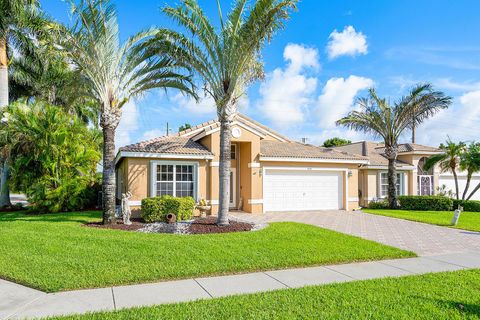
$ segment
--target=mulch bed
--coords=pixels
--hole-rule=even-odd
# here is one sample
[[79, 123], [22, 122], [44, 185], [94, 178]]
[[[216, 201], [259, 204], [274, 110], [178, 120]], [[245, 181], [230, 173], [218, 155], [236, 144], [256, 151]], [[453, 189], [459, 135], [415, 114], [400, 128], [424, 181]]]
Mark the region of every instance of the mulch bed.
[[249, 231], [253, 228], [253, 225], [249, 223], [241, 222], [233, 220], [229, 220], [230, 224], [227, 226], [218, 226], [216, 223], [216, 217], [208, 217], [204, 218], [200, 218], [193, 221], [188, 231], [192, 234], [222, 233], [234, 232]]
[[131, 225], [127, 225], [123, 224], [122, 220], [118, 219], [116, 223], [117, 224], [109, 225], [103, 225], [102, 222], [93, 222], [85, 224], [85, 226], [90, 227], [106, 229], [126, 230], [127, 231], [135, 231], [144, 227], [146, 224], [142, 219], [138, 218], [139, 219], [131, 219], [132, 224]]
[[[249, 223], [232, 220], [228, 221], [231, 223], [227, 226], [218, 226], [216, 223], [217, 220], [216, 217], [208, 217], [204, 218], [197, 218], [193, 220], [188, 228], [187, 234], [198, 234], [221, 233], [237, 232], [248, 231], [252, 230], [253, 225]], [[148, 225], [142, 219], [136, 218], [138, 219], [131, 219], [132, 223], [131, 225], [124, 225], [122, 220], [118, 219], [116, 224], [110, 225], [104, 225], [100, 222], [94, 222], [85, 224], [85, 226], [90, 227], [105, 229], [110, 229], [130, 231], [136, 231], [143, 228]]]

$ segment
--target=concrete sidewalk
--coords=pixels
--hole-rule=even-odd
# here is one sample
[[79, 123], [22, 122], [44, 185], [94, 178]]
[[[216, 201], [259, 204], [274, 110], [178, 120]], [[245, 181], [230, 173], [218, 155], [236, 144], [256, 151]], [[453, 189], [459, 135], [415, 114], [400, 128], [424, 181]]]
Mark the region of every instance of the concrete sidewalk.
[[351, 281], [377, 278], [394, 277], [435, 272], [480, 268], [480, 252], [470, 252], [436, 255], [413, 258], [366, 262], [282, 270], [269, 271], [235, 275], [200, 278], [145, 284], [73, 291], [48, 294], [6, 281], [0, 280], [0, 319], [19, 319], [60, 315], [78, 314], [103, 310], [116, 310], [124, 308], [182, 302], [240, 294], [263, 292], [273, 290]]

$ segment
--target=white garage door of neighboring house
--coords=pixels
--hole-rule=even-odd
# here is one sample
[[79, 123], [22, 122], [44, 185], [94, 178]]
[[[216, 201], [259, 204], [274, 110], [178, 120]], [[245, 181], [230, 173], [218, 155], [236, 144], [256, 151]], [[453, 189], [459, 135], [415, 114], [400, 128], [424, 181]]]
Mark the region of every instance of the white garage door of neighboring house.
[[339, 209], [343, 208], [343, 173], [338, 171], [297, 170], [281, 169], [270, 169], [266, 168], [264, 178], [264, 211], [297, 211], [316, 210]]
[[[451, 190], [455, 193], [455, 181], [452, 174], [442, 174], [439, 178], [439, 186], [446, 185], [447, 189]], [[461, 197], [465, 188], [467, 179], [465, 175], [458, 175], [459, 192]], [[472, 177], [470, 184], [469, 190], [467, 192], [467, 198], [470, 193], [480, 182], [480, 176], [478, 175]], [[480, 200], [480, 190], [473, 195], [472, 200]]]

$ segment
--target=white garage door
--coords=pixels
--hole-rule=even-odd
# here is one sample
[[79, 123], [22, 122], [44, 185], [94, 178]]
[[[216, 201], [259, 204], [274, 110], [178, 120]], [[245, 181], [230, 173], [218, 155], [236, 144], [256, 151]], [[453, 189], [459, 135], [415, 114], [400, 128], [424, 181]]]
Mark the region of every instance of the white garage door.
[[264, 177], [264, 211], [295, 211], [316, 210], [339, 209], [343, 208], [343, 172], [333, 171], [299, 170], [266, 169]]
[[[439, 180], [439, 185], [441, 186], [446, 184], [447, 190], [451, 190], [455, 193], [455, 184], [454, 180], [453, 175], [440, 175]], [[467, 198], [470, 193], [480, 182], [480, 176], [477, 175], [472, 177], [470, 184], [469, 189], [467, 192]], [[460, 175], [462, 176], [458, 176], [458, 180], [460, 197], [462, 197], [466, 183], [466, 176]], [[480, 190], [475, 193], [471, 199], [472, 200], [480, 200]]]

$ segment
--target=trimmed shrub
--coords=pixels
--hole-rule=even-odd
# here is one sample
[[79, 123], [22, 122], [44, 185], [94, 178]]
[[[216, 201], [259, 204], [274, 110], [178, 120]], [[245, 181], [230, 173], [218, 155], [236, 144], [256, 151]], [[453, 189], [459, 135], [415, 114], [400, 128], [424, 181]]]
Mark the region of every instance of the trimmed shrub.
[[436, 211], [447, 211], [452, 210], [453, 206], [453, 200], [449, 198], [440, 196], [399, 196], [398, 198], [400, 203], [401, 209], [406, 210]]
[[195, 205], [195, 200], [191, 197], [177, 198], [169, 195], [165, 195], [160, 197], [146, 198], [142, 200], [141, 207], [141, 217], [147, 222], [162, 222], [166, 220], [166, 214], [172, 213], [176, 215], [177, 221], [188, 220], [192, 218]]
[[453, 209], [457, 209], [459, 205], [463, 207], [464, 211], [471, 212], [480, 212], [480, 201], [474, 200], [455, 200], [457, 199], [453, 200]]
[[388, 202], [385, 200], [380, 200], [376, 201], [372, 201], [368, 204], [368, 208], [371, 209], [388, 209]]

